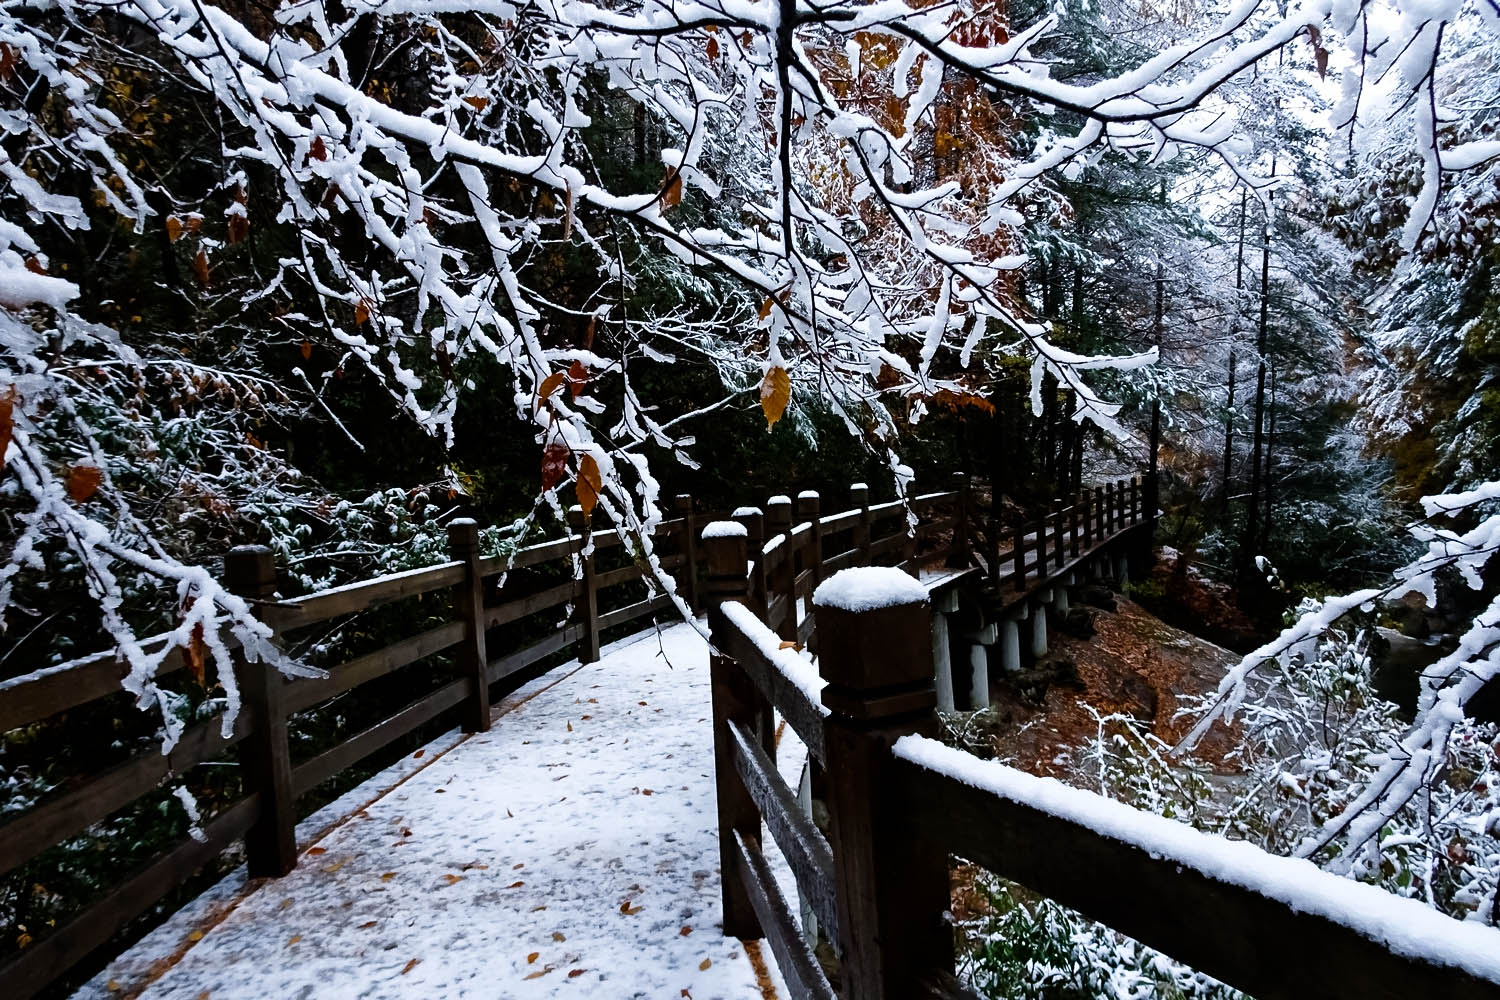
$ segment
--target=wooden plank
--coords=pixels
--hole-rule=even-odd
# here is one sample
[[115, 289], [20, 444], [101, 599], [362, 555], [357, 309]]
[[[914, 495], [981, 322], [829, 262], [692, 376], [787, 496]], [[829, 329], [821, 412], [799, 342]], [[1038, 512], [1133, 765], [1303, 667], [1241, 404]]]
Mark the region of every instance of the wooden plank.
[[539, 543], [519, 549], [514, 554], [491, 556], [480, 560], [479, 565], [481, 574], [487, 577], [540, 564], [554, 561], [567, 557], [573, 549], [573, 541], [567, 538], [562, 538]]
[[644, 600], [612, 611], [600, 616], [598, 627], [602, 630], [631, 621], [673, 604], [671, 596], [659, 593], [656, 597]]
[[1392, 953], [1387, 945], [1323, 916], [1292, 910], [1286, 903], [1211, 877], [1174, 859], [1156, 857], [1140, 847], [1104, 836], [1092, 829], [971, 786], [952, 777], [897, 758], [891, 777], [907, 807], [898, 811], [913, 832], [929, 837], [955, 854], [1074, 909], [1261, 1000], [1301, 1000], [1308, 997], [1359, 997], [1365, 1000], [1430, 997], [1448, 1000], [1494, 1000], [1500, 984], [1482, 981], [1464, 970], [1415, 961]]
[[861, 554], [858, 549], [852, 549], [831, 557], [825, 558], [822, 564], [824, 577], [828, 576], [842, 569], [858, 565]]
[[959, 523], [959, 518], [955, 516], [933, 521], [925, 521], [919, 524], [916, 535], [919, 540], [924, 540], [936, 534], [955, 529]]
[[486, 609], [486, 626], [491, 628], [527, 617], [545, 609], [574, 601], [580, 592], [579, 580], [571, 579], [565, 582], [527, 596]]
[[582, 637], [583, 629], [581, 625], [575, 624], [566, 628], [558, 630], [539, 642], [515, 652], [491, 660], [487, 669], [489, 680], [493, 683], [504, 677], [559, 651]]
[[903, 531], [875, 541], [870, 545], [870, 557], [872, 561], [891, 552], [899, 552], [908, 541], [907, 536]]
[[287, 682], [285, 702], [288, 713], [295, 713], [425, 658], [450, 648], [464, 639], [466, 625], [462, 622], [450, 622], [329, 669], [329, 677], [320, 679], [298, 679]]
[[767, 863], [759, 850], [736, 830], [735, 835], [736, 868], [777, 963], [777, 967], [793, 996], [799, 1000], [837, 1000], [836, 995], [801, 933]]
[[637, 581], [643, 577], [643, 569], [637, 564], [632, 564], [605, 572], [598, 573], [595, 578], [595, 589], [600, 590], [625, 583]]
[[763, 620], [771, 630], [778, 631], [780, 625], [784, 620], [791, 606], [788, 598], [784, 595], [774, 597], [769, 601], [766, 614]]
[[[815, 704], [806, 693], [765, 658], [755, 641], [730, 622], [723, 631], [724, 652], [732, 657], [776, 708], [818, 761], [823, 761], [824, 747], [823, 713], [820, 705]], [[716, 632], [715, 642], [721, 638]]]
[[838, 918], [834, 889], [833, 857], [827, 841], [802, 810], [770, 759], [752, 734], [742, 723], [730, 719], [729, 726], [735, 758], [735, 765], [745, 789], [755, 802], [764, 820], [786, 859], [803, 897], [808, 901], [830, 940], [837, 940]]
[[9, 1000], [29, 1000], [111, 938], [114, 934], [203, 867], [244, 834], [256, 817], [260, 803], [253, 796], [240, 800], [203, 826], [204, 841], [188, 838], [141, 867], [116, 888], [67, 923], [0, 966], [0, 992]]
[[445, 685], [337, 746], [292, 769], [293, 795], [299, 797], [359, 761], [434, 718], [447, 709], [458, 705], [468, 694], [468, 678], [460, 678]]
[[852, 529], [859, 524], [863, 511], [857, 508], [846, 511], [823, 516], [819, 521], [822, 530], [825, 535], [844, 530]]
[[[128, 664], [113, 650], [82, 657], [0, 682], [0, 732], [5, 732], [43, 719], [102, 697], [120, 693], [122, 680], [129, 672]], [[160, 678], [184, 667], [183, 650], [179, 647], [167, 652], [153, 676]], [[141, 647], [148, 656], [158, 655], [167, 642], [167, 635], [163, 634], [141, 640]], [[239, 641], [226, 631], [220, 636], [230, 651], [239, 649]]]
[[392, 574], [372, 580], [354, 583], [303, 597], [264, 606], [261, 618], [279, 631], [288, 631], [346, 614], [361, 611], [384, 604], [455, 586], [464, 579], [464, 565], [457, 562], [447, 562], [438, 565]]
[[188, 727], [169, 754], [163, 755], [159, 749], [150, 749], [82, 783], [44, 798], [41, 802], [0, 826], [0, 875], [10, 871], [49, 848], [81, 832], [158, 787], [168, 777], [183, 773], [242, 740], [250, 730], [249, 712], [240, 713], [230, 738], [223, 738], [221, 717], [212, 718]]

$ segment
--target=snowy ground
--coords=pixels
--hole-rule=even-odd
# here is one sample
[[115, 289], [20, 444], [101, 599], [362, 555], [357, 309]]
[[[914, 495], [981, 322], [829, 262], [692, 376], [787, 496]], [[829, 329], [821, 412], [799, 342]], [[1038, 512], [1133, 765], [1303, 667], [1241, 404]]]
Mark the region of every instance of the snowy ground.
[[765, 996], [742, 942], [722, 937], [706, 644], [690, 627], [679, 625], [617, 643], [597, 665], [561, 667], [498, 705], [492, 731], [465, 739], [449, 734], [304, 823], [307, 850], [293, 874], [255, 887], [234, 875], [117, 960], [78, 994], [86, 998], [136, 994], [154, 1000], [322, 998], [526, 998], [555, 996], [758, 1000]]

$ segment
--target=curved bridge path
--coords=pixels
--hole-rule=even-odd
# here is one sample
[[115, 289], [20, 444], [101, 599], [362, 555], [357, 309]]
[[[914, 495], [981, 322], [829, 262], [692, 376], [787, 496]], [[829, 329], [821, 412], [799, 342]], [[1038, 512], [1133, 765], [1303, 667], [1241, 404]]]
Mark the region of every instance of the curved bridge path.
[[755, 947], [722, 935], [707, 644], [689, 625], [680, 624], [631, 636], [607, 650], [599, 663], [559, 667], [496, 705], [492, 730], [467, 737], [451, 732], [313, 816], [298, 829], [303, 855], [295, 871], [280, 879], [248, 883], [241, 872], [231, 876], [122, 956], [78, 994], [86, 998], [139, 996], [153, 1000], [282, 1000], [286, 998], [664, 998], [756, 1000], [777, 995]]

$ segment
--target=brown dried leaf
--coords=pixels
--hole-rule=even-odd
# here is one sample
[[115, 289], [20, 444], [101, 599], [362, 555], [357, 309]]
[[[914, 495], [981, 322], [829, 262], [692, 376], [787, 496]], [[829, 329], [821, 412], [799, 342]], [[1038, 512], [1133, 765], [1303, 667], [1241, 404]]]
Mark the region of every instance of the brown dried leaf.
[[200, 687], [205, 686], [206, 660], [206, 648], [203, 622], [196, 622], [191, 632], [189, 641], [184, 650], [184, 655], [188, 669]]
[[683, 192], [681, 175], [679, 170], [671, 168], [664, 179], [662, 191], [659, 199], [663, 210], [667, 210], [680, 204]]
[[301, 343], [299, 348], [301, 355], [304, 360], [310, 359], [313, 348], [311, 341], [304, 339]]
[[545, 401], [565, 383], [567, 376], [561, 372], [553, 372], [544, 379], [539, 388], [538, 393], [540, 399]]
[[199, 285], [207, 289], [210, 283], [210, 266], [206, 250], [200, 248], [194, 258], [192, 268]]
[[560, 932], [553, 931], [551, 936], [554, 942], [562, 943], [566, 941], [566, 936]]
[[185, 228], [181, 220], [175, 216], [168, 216], [165, 220], [165, 227], [170, 242], [174, 243], [183, 235]]
[[710, 958], [705, 958], [699, 965], [698, 967], [700, 971], [706, 971], [711, 967], [712, 963]]
[[633, 915], [640, 912], [644, 907], [632, 905], [631, 901], [627, 900], [620, 907], [619, 912], [626, 915]]
[[96, 493], [102, 481], [102, 471], [93, 465], [79, 465], [70, 467], [67, 472], [65, 485], [69, 497], [76, 503], [83, 503]]
[[413, 958], [408, 961], [401, 971], [402, 976], [409, 973], [414, 967], [420, 963], [421, 959], [419, 958]]
[[366, 323], [369, 319], [371, 310], [369, 304], [366, 300], [362, 299], [356, 304], [354, 318], [356, 326], [360, 326]]
[[789, 402], [791, 389], [789, 377], [785, 369], [779, 366], [773, 366], [767, 371], [761, 386], [761, 405], [768, 424], [768, 429], [774, 426], [782, 416]]
[[234, 245], [244, 241], [247, 237], [249, 228], [248, 218], [244, 215], [237, 212], [228, 215], [227, 230], [227, 240], [230, 245]]
[[582, 968], [576, 968], [571, 970], [567, 974], [568, 978], [575, 978], [586, 973], [589, 970]]
[[528, 964], [533, 964], [539, 957], [540, 952], [533, 952], [528, 954], [526, 960]]
[[12, 439], [14, 427], [14, 405], [18, 397], [16, 387], [12, 384], [0, 399], [0, 469], [4, 469], [6, 452]]
[[465, 103], [481, 113], [487, 108], [489, 102], [488, 98], [480, 96], [468, 96], [463, 99]]
[[463, 880], [464, 876], [451, 873], [447, 873], [443, 877], [447, 885], [452, 885]]
[[588, 368], [580, 361], [576, 360], [571, 363], [567, 375], [571, 397], [576, 399], [587, 385], [589, 375]]
[[308, 154], [308, 160], [325, 161], [328, 157], [327, 150], [322, 136], [315, 136], [309, 147]]

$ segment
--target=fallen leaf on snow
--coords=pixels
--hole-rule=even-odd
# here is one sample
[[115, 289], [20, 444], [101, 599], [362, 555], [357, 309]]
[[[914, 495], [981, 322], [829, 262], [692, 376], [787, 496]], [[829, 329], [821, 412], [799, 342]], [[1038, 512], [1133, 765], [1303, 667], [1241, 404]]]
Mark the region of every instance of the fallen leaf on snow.
[[446, 873], [443, 877], [446, 883], [451, 886], [457, 882], [463, 880], [464, 876], [458, 875], [452, 873]]
[[540, 952], [533, 952], [529, 953], [526, 960], [528, 964], [534, 963], [539, 957]]
[[680, 936], [687, 936], [691, 934], [692, 930], [691, 925], [684, 925], [679, 932]]
[[554, 931], [552, 934], [552, 939], [556, 942], [566, 942], [566, 936], [560, 932]]
[[359, 925], [359, 929], [367, 929], [377, 926], [378, 921], [374, 920], [370, 920]]
[[421, 959], [419, 958], [413, 958], [408, 961], [401, 971], [402, 976], [409, 973], [414, 967], [420, 963]]
[[583, 974], [588, 970], [581, 968], [573, 969], [568, 972], [568, 978], [574, 978]]
[[620, 905], [620, 913], [627, 915], [633, 915], [641, 911], [642, 906], [632, 906], [631, 902], [628, 900]]
[[389, 881], [394, 879], [398, 875], [393, 870], [382, 874], [380, 877], [382, 881]]
[[711, 967], [712, 963], [710, 958], [705, 958], [699, 965], [699, 971], [706, 971]]
[[522, 978], [526, 980], [533, 980], [541, 977], [553, 970], [553, 967], [549, 966], [531, 973]]
[[519, 888], [524, 886], [524, 882], [519, 880], [507, 886], [506, 888], [511, 889]]
[[289, 938], [288, 943], [287, 941], [288, 946], [294, 945], [302, 940], [302, 935], [294, 935]]
[[327, 848], [316, 846], [308, 849], [306, 852], [309, 856], [317, 856], [327, 853]]

